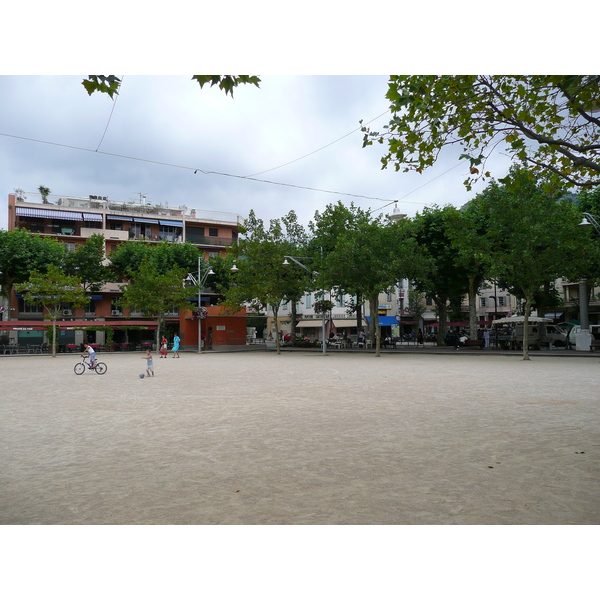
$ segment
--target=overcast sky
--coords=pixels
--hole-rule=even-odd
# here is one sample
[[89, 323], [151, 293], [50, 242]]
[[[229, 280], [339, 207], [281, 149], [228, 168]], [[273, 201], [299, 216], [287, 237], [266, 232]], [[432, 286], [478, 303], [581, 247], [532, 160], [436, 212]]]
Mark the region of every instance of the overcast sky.
[[[339, 200], [384, 214], [393, 211], [392, 201], [398, 200], [398, 209], [411, 216], [427, 205], [450, 203], [460, 207], [478, 191], [467, 192], [463, 184], [468, 164], [457, 160], [460, 150], [444, 152], [436, 165], [421, 175], [381, 169], [380, 159], [386, 146], [362, 147], [361, 119], [379, 130], [388, 122], [387, 76], [261, 76], [260, 88], [247, 85], [236, 88], [233, 99], [217, 88], [200, 87], [188, 76], [124, 76], [119, 96], [114, 103], [107, 95], [88, 95], [81, 83], [84, 76], [14, 76], [0, 76], [0, 188], [1, 192], [0, 228], [7, 228], [6, 196], [17, 188], [34, 193], [41, 184], [58, 196], [106, 196], [115, 201], [137, 200], [143, 193], [149, 202], [206, 210], [226, 211], [246, 217], [251, 209], [266, 222], [295, 210], [304, 225], [329, 204]], [[509, 161], [497, 153], [491, 166], [496, 177], [505, 175]]]

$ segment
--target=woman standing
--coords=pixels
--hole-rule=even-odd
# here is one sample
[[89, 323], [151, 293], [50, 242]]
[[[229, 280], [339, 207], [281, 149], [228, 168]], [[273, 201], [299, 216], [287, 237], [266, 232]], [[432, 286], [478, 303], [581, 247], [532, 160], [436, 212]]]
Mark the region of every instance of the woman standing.
[[164, 334], [161, 339], [160, 350], [160, 358], [166, 358], [168, 353], [167, 344], [168, 344], [167, 339]]
[[173, 344], [173, 349], [172, 347], [173, 353], [173, 358], [177, 357], [177, 358], [181, 357], [179, 355], [179, 347], [180, 339], [178, 335], [179, 334], [175, 334]]

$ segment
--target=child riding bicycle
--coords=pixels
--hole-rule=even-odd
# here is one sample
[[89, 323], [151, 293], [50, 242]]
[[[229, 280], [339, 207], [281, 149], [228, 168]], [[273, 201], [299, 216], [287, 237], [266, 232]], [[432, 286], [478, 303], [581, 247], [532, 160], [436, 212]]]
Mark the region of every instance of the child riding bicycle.
[[93, 347], [86, 343], [85, 345], [84, 343], [85, 349], [84, 353], [80, 356], [84, 357], [85, 353], [85, 351], [87, 351], [90, 361], [91, 364], [89, 368], [93, 368], [96, 366], [95, 351]]

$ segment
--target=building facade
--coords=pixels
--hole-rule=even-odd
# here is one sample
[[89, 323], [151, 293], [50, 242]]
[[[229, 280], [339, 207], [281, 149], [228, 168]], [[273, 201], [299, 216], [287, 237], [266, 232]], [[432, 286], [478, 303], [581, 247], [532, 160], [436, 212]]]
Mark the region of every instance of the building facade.
[[[74, 250], [94, 234], [104, 235], [106, 258], [119, 246], [131, 240], [141, 240], [148, 244], [169, 243], [192, 243], [199, 249], [204, 260], [224, 253], [237, 239], [242, 218], [238, 215], [220, 212], [188, 210], [186, 206], [171, 207], [166, 204], [151, 204], [141, 194], [138, 201], [113, 201], [107, 197], [93, 196], [81, 197], [16, 193], [8, 195], [8, 230], [23, 229], [34, 234], [51, 237], [65, 244], [68, 249]], [[156, 328], [156, 322], [140, 313], [122, 309], [117, 301], [121, 295], [121, 286], [117, 281], [104, 285], [98, 293], [91, 294], [87, 305], [81, 308], [64, 306], [61, 324], [61, 341], [63, 345], [85, 341], [70, 322], [109, 323], [116, 328], [115, 337], [122, 338], [118, 330], [125, 330], [134, 318], [137, 324], [146, 322], [149, 331]], [[4, 311], [2, 321], [44, 321], [41, 307], [29, 304], [20, 295], [14, 294], [10, 301], [10, 311]], [[41, 337], [40, 328], [28, 329], [10, 329], [5, 322], [2, 329], [10, 332], [10, 343], [20, 343]], [[194, 332], [194, 327], [185, 326], [184, 319], [194, 319], [191, 315], [179, 315], [178, 309], [166, 317], [173, 330]], [[218, 310], [211, 310], [211, 314], [202, 325], [220, 330]], [[216, 305], [217, 295], [207, 289], [202, 295], [202, 306]], [[198, 334], [189, 333], [190, 341], [182, 339], [182, 347], [197, 345]], [[98, 331], [94, 336], [96, 343], [105, 344], [105, 331]], [[245, 337], [245, 325], [239, 327], [241, 338]], [[126, 338], [134, 336], [130, 330]]]

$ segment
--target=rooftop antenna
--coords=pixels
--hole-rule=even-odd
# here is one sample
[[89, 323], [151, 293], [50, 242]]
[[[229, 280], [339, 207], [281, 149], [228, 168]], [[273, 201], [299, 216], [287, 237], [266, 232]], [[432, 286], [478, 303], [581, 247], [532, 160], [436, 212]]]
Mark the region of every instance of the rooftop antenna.
[[135, 192], [139, 197], [139, 202], [144, 205], [147, 204], [146, 197], [145, 193], [139, 192]]

